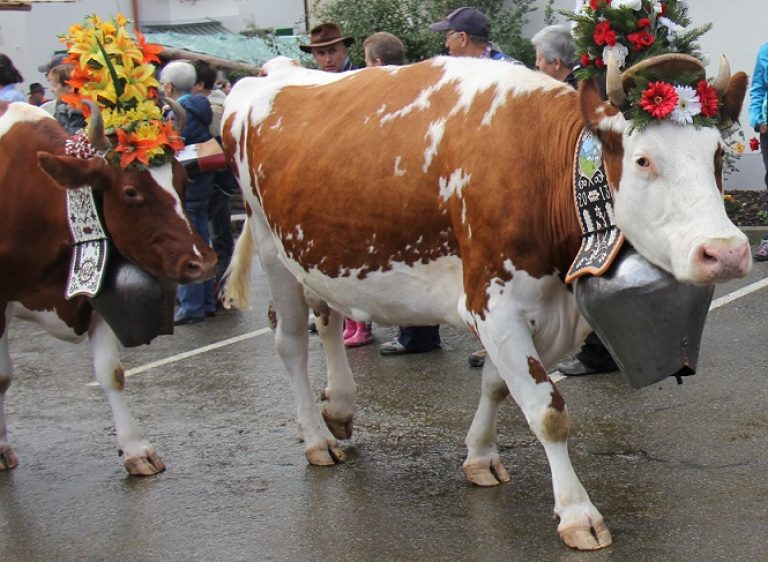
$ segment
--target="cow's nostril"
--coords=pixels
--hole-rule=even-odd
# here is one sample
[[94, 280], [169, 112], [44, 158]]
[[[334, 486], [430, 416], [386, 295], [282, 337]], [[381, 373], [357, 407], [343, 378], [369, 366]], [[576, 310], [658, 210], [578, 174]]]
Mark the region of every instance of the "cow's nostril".
[[701, 262], [712, 264], [717, 262], [718, 260], [717, 256], [713, 253], [709, 251], [706, 246], [701, 248], [700, 256]]

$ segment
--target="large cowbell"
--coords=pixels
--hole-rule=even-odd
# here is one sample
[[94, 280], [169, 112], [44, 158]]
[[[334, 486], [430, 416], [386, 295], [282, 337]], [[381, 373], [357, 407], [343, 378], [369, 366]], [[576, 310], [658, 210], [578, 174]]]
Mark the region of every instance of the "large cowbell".
[[587, 275], [574, 280], [574, 292], [582, 313], [611, 353], [620, 369], [628, 378], [632, 386], [637, 388], [655, 383], [669, 376], [678, 377], [695, 373], [704, 325], [714, 291], [714, 285], [699, 286], [678, 281], [670, 274], [650, 263], [626, 243], [608, 271], [599, 277]]
[[114, 253], [110, 257], [103, 286], [96, 296], [90, 299], [95, 310], [102, 316], [125, 347], [133, 347], [150, 343], [157, 335], [173, 334], [173, 319], [176, 290], [176, 283], [170, 280], [157, 278]]

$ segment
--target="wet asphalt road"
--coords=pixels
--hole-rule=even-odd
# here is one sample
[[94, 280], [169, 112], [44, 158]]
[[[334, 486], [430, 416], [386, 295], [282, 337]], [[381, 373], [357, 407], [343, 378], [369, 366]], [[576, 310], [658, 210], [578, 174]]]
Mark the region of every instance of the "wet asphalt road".
[[[241, 341], [142, 371], [128, 379], [127, 392], [134, 414], [168, 466], [166, 473], [142, 479], [127, 476], [118, 459], [108, 403], [92, 379], [88, 348], [60, 342], [19, 321], [12, 325], [11, 348], [16, 376], [8, 395], [6, 411], [11, 441], [20, 463], [16, 469], [0, 473], [0, 558], [3, 562], [72, 561], [372, 561], [399, 560], [626, 561], [727, 562], [768, 559], [768, 414], [765, 407], [768, 390], [768, 289], [762, 289], [711, 311], [705, 331], [698, 374], [679, 386], [671, 380], [636, 391], [618, 374], [566, 379], [558, 383], [567, 401], [574, 427], [569, 446], [575, 469], [613, 533], [614, 546], [594, 553], [578, 553], [561, 544], [551, 514], [553, 502], [546, 456], [512, 402], [501, 410], [498, 442], [512, 482], [490, 490], [467, 485], [460, 467], [465, 453], [463, 440], [478, 400], [480, 372], [466, 366], [466, 355], [477, 347], [470, 335], [443, 328], [443, 350], [423, 355], [381, 358], [373, 345], [349, 352], [358, 385], [358, 411], [354, 437], [344, 445], [350, 461], [330, 469], [308, 467], [298, 441], [291, 390], [266, 326], [267, 297], [262, 278], [256, 274], [252, 312], [225, 312], [202, 324], [177, 328], [176, 334], [122, 354], [128, 370], [243, 334], [252, 334]], [[319, 338], [312, 336], [310, 365], [314, 388], [319, 392], [325, 380]], [[757, 264], [750, 278], [719, 287], [716, 298], [768, 276], [768, 264]], [[394, 336], [395, 328], [374, 327], [378, 343]]]

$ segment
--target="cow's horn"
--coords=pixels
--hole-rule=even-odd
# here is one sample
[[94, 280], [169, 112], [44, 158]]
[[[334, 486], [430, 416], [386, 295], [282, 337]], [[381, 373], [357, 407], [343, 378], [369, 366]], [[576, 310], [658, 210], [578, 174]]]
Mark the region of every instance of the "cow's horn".
[[166, 96], [165, 101], [170, 107], [174, 115], [174, 128], [180, 133], [184, 129], [186, 122], [186, 113], [184, 109], [175, 99]]
[[724, 54], [721, 54], [720, 66], [718, 74], [713, 84], [713, 86], [719, 97], [723, 97], [727, 90], [729, 85], [731, 74], [729, 62]]
[[623, 107], [626, 101], [626, 94], [623, 87], [621, 76], [619, 72], [617, 60], [613, 54], [609, 52], [607, 58], [606, 93], [611, 104], [619, 108]]
[[93, 101], [87, 98], [83, 98], [82, 103], [88, 106], [90, 110], [90, 116], [89, 123], [86, 135], [91, 145], [99, 151], [106, 151], [112, 146], [105, 133], [103, 118], [99, 106]]

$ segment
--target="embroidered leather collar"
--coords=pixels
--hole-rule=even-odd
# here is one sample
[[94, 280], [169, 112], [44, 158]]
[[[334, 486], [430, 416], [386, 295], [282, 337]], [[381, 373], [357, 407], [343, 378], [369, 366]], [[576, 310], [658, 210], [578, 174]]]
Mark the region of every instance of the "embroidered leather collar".
[[579, 137], [574, 162], [574, 197], [582, 233], [582, 245], [564, 280], [569, 283], [581, 276], [588, 274], [600, 276], [609, 268], [624, 242], [624, 236], [615, 224], [611, 194], [602, 157], [602, 145], [592, 132], [584, 129]]
[[[78, 296], [94, 297], [100, 290], [104, 279], [109, 249], [109, 245], [106, 230], [102, 224], [91, 187], [86, 186], [67, 190], [67, 216], [70, 230], [74, 241], [69, 275], [64, 298], [69, 299]], [[65, 151], [68, 155], [80, 158], [90, 158], [97, 154], [84, 135], [75, 135], [66, 141]]]

